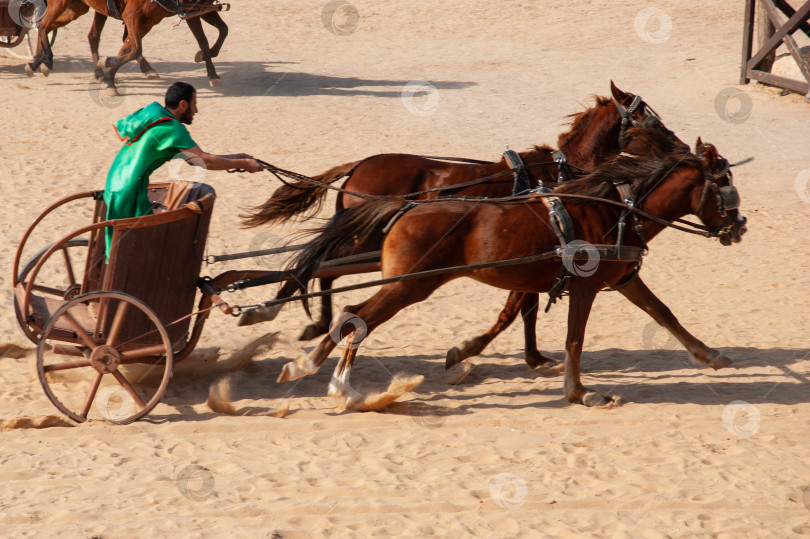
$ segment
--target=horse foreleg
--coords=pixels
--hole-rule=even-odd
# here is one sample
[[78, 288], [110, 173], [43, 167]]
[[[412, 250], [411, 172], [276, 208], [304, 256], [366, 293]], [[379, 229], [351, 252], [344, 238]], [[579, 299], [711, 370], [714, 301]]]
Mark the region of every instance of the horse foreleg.
[[285, 364], [276, 382], [282, 382], [293, 381], [305, 376], [316, 373], [320, 368], [331, 351], [336, 347], [337, 343], [330, 335], [321, 340], [317, 348], [310, 353], [304, 360], [299, 360]]
[[[319, 320], [307, 326], [299, 338], [299, 340], [310, 340], [329, 332], [332, 320], [332, 300], [331, 295], [325, 295], [321, 297], [321, 310]], [[321, 291], [328, 290], [332, 287], [335, 277], [320, 278], [320, 287]]]
[[697, 363], [717, 369], [727, 366], [731, 363], [730, 359], [722, 355], [717, 350], [710, 348], [687, 331], [679, 322], [668, 307], [659, 299], [654, 294], [637, 275], [630, 283], [619, 291], [634, 304], [646, 312], [659, 324], [671, 332], [675, 337], [687, 350], [691, 359]]
[[[25, 71], [28, 76], [33, 76], [36, 69], [42, 66], [42, 71], [43, 75], [48, 76], [53, 66], [53, 54], [48, 37], [48, 33], [58, 26], [57, 20], [68, 8], [71, 4], [72, 0], [52, 0], [47, 6], [45, 14], [38, 28], [38, 38], [36, 52], [32, 61], [25, 66]], [[83, 13], [79, 12], [74, 15], [71, 20], [76, 18]]]
[[565, 394], [569, 402], [585, 404], [587, 406], [601, 406], [610, 403], [610, 398], [603, 397], [593, 390], [589, 390], [582, 385], [580, 377], [580, 361], [586, 327], [590, 312], [598, 290], [585, 286], [572, 286], [570, 293], [568, 317], [568, 330], [566, 342], [566, 350], [564, 384]]
[[356, 331], [346, 337], [346, 344], [341, 359], [338, 363], [334, 372], [328, 388], [328, 395], [341, 401], [346, 407], [350, 409], [363, 401], [362, 395], [351, 387], [349, 379], [352, 365], [357, 353], [359, 343], [355, 343], [354, 340], [358, 332]]
[[214, 67], [209, 48], [208, 41], [203, 30], [200, 17], [195, 17], [186, 20], [188, 26], [200, 47], [200, 51], [205, 62], [208, 79], [211, 86], [215, 87], [221, 84], [220, 79]]
[[94, 73], [96, 80], [101, 81], [103, 80], [103, 72], [102, 68], [98, 66], [99, 60], [99, 55], [98, 53], [101, 33], [107, 20], [107, 16], [99, 12], [95, 12], [92, 25], [88, 34], [88, 39], [90, 47], [92, 61], [94, 68]]
[[[210, 49], [210, 58], [214, 58], [217, 57], [228, 34], [228, 26], [222, 18], [219, 12], [210, 12], [201, 17], [204, 21], [218, 30], [218, 36], [216, 41]], [[195, 57], [195, 61], [199, 63], [204, 60], [202, 51], [199, 51]]]
[[146, 59], [141, 55], [136, 60], [142, 73], [148, 78], [146, 79], [155, 80], [160, 79], [160, 77], [156, 70], [152, 67]]

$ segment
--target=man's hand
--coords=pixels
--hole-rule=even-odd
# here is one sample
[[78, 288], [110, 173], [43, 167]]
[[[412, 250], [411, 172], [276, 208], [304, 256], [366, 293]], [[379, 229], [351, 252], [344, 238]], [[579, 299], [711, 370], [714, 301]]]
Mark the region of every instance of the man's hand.
[[255, 173], [264, 170], [264, 166], [258, 161], [254, 158], [250, 157], [240, 159], [240, 163], [239, 168], [249, 173]]

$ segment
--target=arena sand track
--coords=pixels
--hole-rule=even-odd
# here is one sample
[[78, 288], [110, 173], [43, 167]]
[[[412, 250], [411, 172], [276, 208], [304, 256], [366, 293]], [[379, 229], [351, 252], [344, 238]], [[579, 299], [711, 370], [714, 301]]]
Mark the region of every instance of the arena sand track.
[[[343, 11], [328, 28], [321, 21], [325, 2], [243, 0], [225, 15], [232, 32], [217, 63], [224, 86], [208, 88], [188, 29], [166, 21], [145, 38], [145, 52], [163, 79], [147, 81], [130, 65], [120, 73], [121, 100], [104, 100], [91, 80], [86, 34], [89, 16], [60, 31], [52, 76], [27, 79], [20, 60], [0, 59], [0, 90], [5, 120], [0, 142], [0, 171], [5, 207], [1, 222], [0, 343], [8, 345], [0, 365], [0, 480], [0, 525], [7, 536], [193, 537], [454, 536], [782, 537], [810, 533], [810, 460], [808, 456], [808, 225], [810, 165], [810, 109], [799, 97], [761, 86], [738, 86], [742, 19], [741, 2], [686, 3], [490, 1], [352, 2], [357, 15]], [[467, 281], [455, 281], [385, 325], [363, 346], [353, 375], [362, 391], [383, 391], [393, 374], [424, 375], [427, 381], [382, 413], [341, 413], [325, 391], [336, 353], [320, 374], [295, 384], [274, 383], [282, 365], [313, 347], [295, 340], [307, 320], [299, 305], [291, 305], [268, 327], [237, 328], [233, 319], [214, 313], [195, 358], [180, 366], [165, 399], [146, 420], [122, 428], [101, 421], [69, 429], [61, 424], [33, 374], [34, 355], [16, 327], [9, 295], [13, 252], [28, 222], [49, 203], [66, 194], [101, 187], [118, 145], [110, 124], [161, 95], [178, 78], [199, 86], [199, 112], [191, 131], [204, 150], [250, 153], [283, 167], [310, 174], [375, 153], [404, 152], [497, 159], [507, 143], [518, 151], [540, 143], [554, 144], [567, 116], [591, 104], [591, 94], [607, 95], [610, 81], [645, 98], [689, 144], [702, 135], [732, 161], [754, 156], [755, 161], [734, 171], [750, 226], [742, 243], [726, 249], [714, 241], [667, 231], [654, 241], [643, 270], [644, 278], [692, 332], [736, 361], [733, 367], [717, 372], [694, 368], [645, 315], [613, 293], [599, 296], [587, 331], [583, 382], [625, 400], [613, 410], [591, 410], [564, 402], [561, 377], [547, 378], [523, 366], [520, 327], [513, 327], [477, 359], [466, 383], [451, 388], [442, 382], [445, 350], [491, 324], [507, 293]], [[208, 249], [211, 254], [244, 250], [287, 238], [296, 227], [241, 230], [237, 213], [269, 196], [278, 183], [268, 175], [210, 173], [206, 178], [219, 192]], [[210, 390], [243, 347], [269, 332], [279, 332], [275, 344], [255, 350], [251, 367], [230, 374], [232, 406], [244, 416], [216, 414], [205, 404]], [[540, 347], [561, 359], [567, 306], [564, 301], [539, 319]], [[78, 211], [54, 224], [51, 239], [84, 223]], [[120, 42], [120, 25], [108, 24], [101, 51], [112, 54]], [[281, 260], [214, 265], [212, 273], [240, 267], [280, 267]], [[275, 292], [271, 287], [235, 298], [239, 302], [265, 299]], [[337, 297], [340, 306], [368, 297], [369, 290]], [[284, 419], [265, 414], [291, 407]], [[171, 172], [162, 168], [152, 179], [169, 179]], [[750, 407], [728, 408], [733, 401], [746, 401]]]

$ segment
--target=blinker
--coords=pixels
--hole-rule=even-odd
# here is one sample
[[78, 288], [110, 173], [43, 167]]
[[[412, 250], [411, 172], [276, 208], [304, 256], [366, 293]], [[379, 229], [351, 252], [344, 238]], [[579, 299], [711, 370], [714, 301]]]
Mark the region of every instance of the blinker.
[[725, 186], [719, 188], [719, 195], [725, 210], [734, 210], [740, 208], [740, 198], [738, 190], [733, 186]]

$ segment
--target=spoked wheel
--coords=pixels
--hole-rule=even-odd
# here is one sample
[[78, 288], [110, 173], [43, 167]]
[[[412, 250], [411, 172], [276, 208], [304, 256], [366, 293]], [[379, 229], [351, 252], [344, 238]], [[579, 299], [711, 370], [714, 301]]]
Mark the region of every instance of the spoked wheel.
[[76, 422], [83, 422], [89, 419], [106, 419], [119, 424], [127, 424], [143, 417], [155, 407], [164, 395], [173, 372], [174, 357], [170, 339], [165, 327], [151, 308], [138, 299], [123, 293], [102, 291], [85, 294], [68, 301], [57, 309], [46, 325], [37, 348], [37, 370], [40, 381], [49, 399], [63, 413]]
[[22, 32], [19, 36], [0, 36], [0, 48], [13, 48], [20, 44], [26, 37], [26, 33]]
[[[87, 254], [88, 239], [77, 238], [68, 241], [46, 261], [37, 276], [33, 287], [33, 291], [44, 297], [62, 300], [69, 300], [77, 296], [81, 289], [81, 280], [84, 269], [83, 264]], [[38, 332], [34, 326], [27, 321], [28, 313], [23, 313], [15, 294], [13, 302], [16, 316], [19, 324], [26, 337], [35, 344], [39, 342]], [[25, 282], [31, 272], [42, 257], [50, 249], [50, 245], [43, 249], [24, 265], [17, 278], [17, 283]]]

